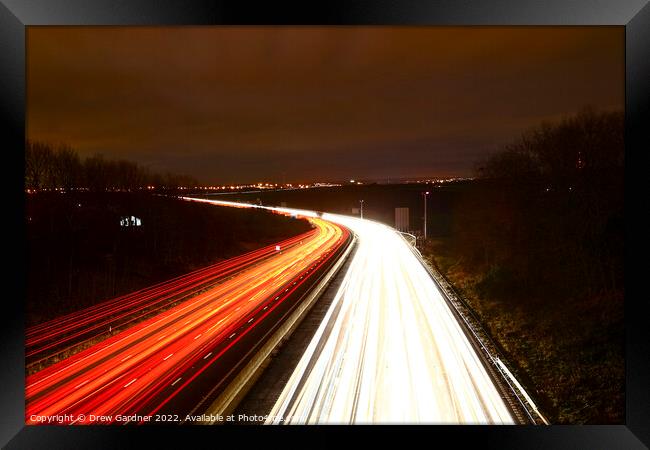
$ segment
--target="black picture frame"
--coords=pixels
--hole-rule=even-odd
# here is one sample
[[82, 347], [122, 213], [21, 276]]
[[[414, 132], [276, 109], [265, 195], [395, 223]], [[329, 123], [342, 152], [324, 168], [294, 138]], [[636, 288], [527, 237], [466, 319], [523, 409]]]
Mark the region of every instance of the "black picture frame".
[[[500, 25], [616, 25], [625, 27], [626, 53], [626, 198], [628, 206], [634, 178], [629, 171], [639, 169], [638, 156], [650, 149], [647, 136], [650, 75], [650, 6], [645, 0], [564, 0], [424, 1], [352, 0], [291, 2], [140, 0], [0, 0], [0, 109], [5, 130], [3, 134], [4, 165], [5, 235], [5, 261], [9, 262], [2, 306], [0, 385], [0, 442], [6, 448], [125, 448], [155, 438], [163, 447], [178, 443], [187, 447], [191, 438], [199, 437], [217, 446], [224, 433], [259, 432], [276, 439], [298, 442], [308, 442], [310, 435], [298, 436], [294, 434], [318, 432], [359, 432], [372, 435], [404, 431], [405, 427], [259, 427], [253, 430], [243, 427], [69, 427], [24, 425], [24, 299], [26, 256], [23, 220], [25, 112], [25, 47], [26, 25], [275, 25]], [[449, 441], [461, 446], [468, 444], [496, 448], [646, 448], [650, 443], [650, 351], [647, 318], [643, 313], [645, 297], [631, 294], [635, 281], [634, 268], [627, 263], [626, 330], [626, 425], [610, 426], [491, 427], [483, 426], [408, 426], [407, 431], [412, 434], [404, 443]], [[640, 251], [636, 241], [627, 249], [626, 258]], [[631, 235], [632, 223], [628, 217], [626, 235]], [[649, 203], [645, 200], [635, 210]]]

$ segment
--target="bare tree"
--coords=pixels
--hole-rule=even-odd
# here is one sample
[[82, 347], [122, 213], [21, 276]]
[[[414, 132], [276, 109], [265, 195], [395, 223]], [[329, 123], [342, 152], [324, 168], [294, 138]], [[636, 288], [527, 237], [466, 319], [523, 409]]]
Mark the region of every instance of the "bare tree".
[[43, 143], [27, 141], [25, 152], [25, 183], [27, 188], [34, 189], [42, 189], [48, 181], [47, 178], [48, 167], [52, 164], [53, 156], [51, 148], [47, 145]]
[[136, 163], [126, 160], [109, 160], [100, 155], [91, 156], [82, 161], [77, 152], [67, 145], [61, 144], [56, 147], [47, 143], [26, 141], [25, 152], [25, 183], [27, 189], [64, 189], [83, 188], [95, 191], [118, 190], [134, 190], [146, 188], [150, 186], [172, 190], [181, 187], [190, 187], [197, 186], [198, 182], [190, 176], [168, 173], [163, 174], [153, 173]]

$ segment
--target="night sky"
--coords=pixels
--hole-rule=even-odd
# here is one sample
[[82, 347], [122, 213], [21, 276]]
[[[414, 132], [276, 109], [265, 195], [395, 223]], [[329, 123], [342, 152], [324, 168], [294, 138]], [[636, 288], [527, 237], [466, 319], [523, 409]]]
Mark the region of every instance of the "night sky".
[[542, 120], [558, 118], [590, 105], [600, 109], [624, 109], [624, 27], [467, 27], [29, 27], [27, 37], [27, 138], [71, 145], [84, 157], [96, 154], [135, 161], [155, 170], [189, 174], [206, 183], [274, 181], [300, 182], [433, 176], [470, 176], [476, 162]]

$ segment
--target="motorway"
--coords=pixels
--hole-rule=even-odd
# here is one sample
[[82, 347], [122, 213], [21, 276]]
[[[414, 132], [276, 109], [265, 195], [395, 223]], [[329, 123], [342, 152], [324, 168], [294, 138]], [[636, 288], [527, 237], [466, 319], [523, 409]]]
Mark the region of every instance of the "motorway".
[[[168, 309], [27, 378], [26, 423], [38, 423], [38, 416], [62, 416], [60, 423], [94, 423], [88, 416], [104, 416], [100, 423], [115, 423], [115, 415], [175, 413], [192, 409], [207, 391], [214, 390], [215, 380], [225, 380], [291, 309], [316, 273], [336, 258], [352, 231], [357, 237], [357, 247], [332, 304], [269, 415], [268, 424], [357, 423], [506, 424], [515, 422], [479, 357], [438, 288], [407, 242], [394, 229], [378, 223], [353, 217], [284, 208], [259, 207], [291, 215], [308, 217], [316, 229], [282, 243], [280, 252], [271, 246], [30, 329], [28, 337], [29, 348], [42, 353], [85, 339], [110, 323], [122, 323], [167, 305]], [[252, 207], [232, 202], [191, 199], [223, 206]], [[180, 297], [186, 300], [169, 308]]]
[[375, 222], [325, 213], [323, 218], [351, 229], [357, 236], [357, 249], [346, 275], [324, 319], [269, 415], [268, 424], [314, 424], [417, 423], [440, 424], [512, 424], [514, 420], [489, 375], [436, 285], [404, 239], [393, 229]]
[[[92, 327], [103, 328], [118, 315], [123, 320], [164, 304], [179, 292], [184, 295], [194, 290], [196, 294], [181, 303], [140, 322], [113, 336], [28, 377], [26, 381], [26, 424], [38, 423], [43, 416], [58, 417], [56, 424], [115, 423], [117, 415], [177, 413], [191, 409], [206, 391], [214, 387], [217, 380], [226, 379], [241, 361], [288, 312], [321, 271], [337, 257], [337, 252], [348, 242], [349, 234], [346, 228], [312, 216], [313, 231], [277, 251], [274, 246], [271, 256], [267, 247], [255, 255], [253, 264], [245, 258], [182, 277], [141, 292], [99, 305], [32, 329], [27, 339], [35, 349], [58, 342], [55, 346], [66, 345], [66, 339]], [[204, 292], [204, 277], [222, 276], [219, 283]], [[224, 277], [224, 272], [237, 266], [237, 271]]]

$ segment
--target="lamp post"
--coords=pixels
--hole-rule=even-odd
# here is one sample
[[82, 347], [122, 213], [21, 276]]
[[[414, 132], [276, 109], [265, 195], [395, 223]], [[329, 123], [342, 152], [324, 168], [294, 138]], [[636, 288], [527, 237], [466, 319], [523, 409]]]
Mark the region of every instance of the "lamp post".
[[427, 237], [427, 198], [430, 192], [428, 191], [427, 191], [423, 193], [424, 205], [424, 239], [428, 238]]
[[364, 200], [360, 200], [359, 203], [360, 201], [360, 218], [363, 219], [363, 206]]

